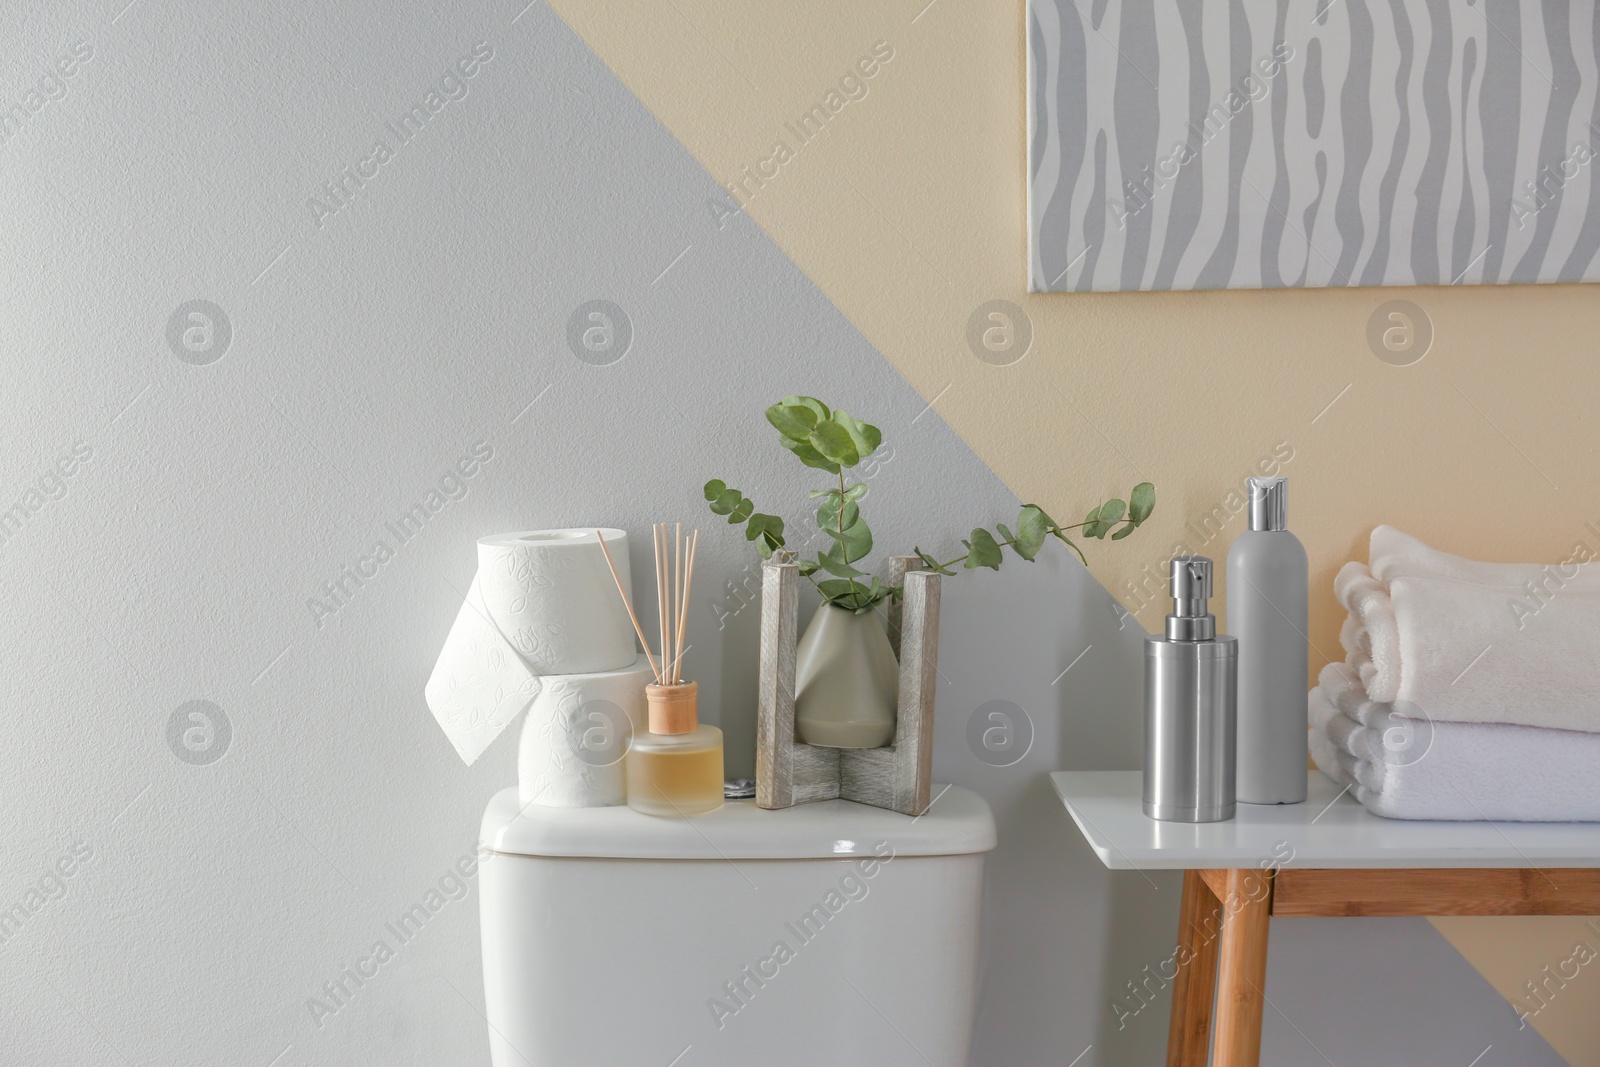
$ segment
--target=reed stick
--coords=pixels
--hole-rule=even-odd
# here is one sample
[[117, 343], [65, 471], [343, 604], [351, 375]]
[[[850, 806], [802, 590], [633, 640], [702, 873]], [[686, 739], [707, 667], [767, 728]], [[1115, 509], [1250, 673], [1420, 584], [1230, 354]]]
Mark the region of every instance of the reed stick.
[[596, 535], [617, 588], [653, 673], [656, 677], [658, 683], [662, 683], [663, 673], [657, 666], [641, 628], [627, 592], [622, 586], [607, 547], [599, 530], [597, 528]]
[[673, 577], [673, 610], [670, 618], [674, 640], [673, 644], [672, 671], [673, 684], [678, 684], [678, 665], [681, 659], [681, 628], [678, 624], [682, 615], [681, 601], [682, 589], [683, 549], [681, 523], [676, 523], [674, 536], [675, 548], [675, 563]]
[[698, 539], [698, 530], [686, 541], [686, 551], [687, 571], [683, 574], [676, 633], [677, 658], [674, 662], [673, 673], [675, 678], [681, 679], [681, 662], [685, 651], [684, 644], [690, 597]]
[[697, 529], [684, 536], [680, 522], [669, 537], [667, 523], [652, 525], [658, 599], [658, 622], [660, 629], [660, 660], [653, 655], [628, 593], [623, 587], [608, 548], [599, 530], [596, 535], [617, 589], [658, 684], [665, 686], [682, 684], [681, 668], [685, 650], [686, 631], [699, 534]]
[[671, 594], [672, 584], [672, 555], [668, 524], [661, 523], [662, 535], [663, 575], [661, 580], [662, 602], [665, 628], [661, 637], [663, 648], [663, 668], [666, 673], [669, 685], [673, 683], [670, 666], [671, 655], [670, 651], [673, 620], [673, 614]]
[[664, 534], [664, 524], [653, 524], [653, 536], [655, 548], [656, 580], [658, 598], [658, 622], [662, 651], [662, 685], [669, 684], [667, 640], [668, 626], [667, 615], [668, 605], [663, 586], [665, 557]]
[[665, 592], [667, 577], [669, 573], [670, 561], [667, 539], [667, 528], [665, 523], [655, 524], [658, 531], [657, 539], [658, 549], [657, 574], [658, 608], [661, 629], [659, 637], [661, 652], [661, 666], [664, 685], [671, 685], [669, 666], [668, 635], [670, 631], [670, 604]]

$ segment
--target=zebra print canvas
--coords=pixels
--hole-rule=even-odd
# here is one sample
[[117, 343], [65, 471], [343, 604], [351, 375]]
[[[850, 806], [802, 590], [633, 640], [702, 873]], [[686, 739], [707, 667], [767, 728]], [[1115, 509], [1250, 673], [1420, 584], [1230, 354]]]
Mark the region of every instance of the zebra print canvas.
[[1036, 292], [1600, 281], [1600, 183], [1595, 176], [1596, 137], [1600, 137], [1600, 18], [1590, 0], [1028, 0], [1030, 288]]

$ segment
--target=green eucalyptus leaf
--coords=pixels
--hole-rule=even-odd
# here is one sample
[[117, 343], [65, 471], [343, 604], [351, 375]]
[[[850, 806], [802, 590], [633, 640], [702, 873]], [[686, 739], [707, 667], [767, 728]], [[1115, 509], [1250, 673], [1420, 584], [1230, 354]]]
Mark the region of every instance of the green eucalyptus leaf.
[[746, 521], [752, 516], [754, 509], [754, 502], [746, 497], [741, 500], [728, 517], [728, 523], [736, 525]]
[[724, 489], [709, 505], [710, 509], [714, 514], [723, 515], [730, 515], [745, 499], [739, 491], [732, 489]]
[[1105, 502], [1099, 510], [1099, 517], [1101, 524], [1107, 528], [1121, 520], [1126, 510], [1126, 505], [1124, 501], [1118, 498], [1114, 498]]
[[1018, 517], [1015, 550], [1022, 558], [1031, 561], [1035, 559], [1051, 529], [1051, 522], [1042, 510], [1033, 505], [1026, 505], [1021, 510]]
[[1135, 526], [1143, 523], [1153, 511], [1155, 504], [1155, 489], [1152, 483], [1147, 481], [1140, 483], [1134, 487], [1130, 494], [1129, 503], [1129, 517]]
[[847, 487], [844, 494], [844, 498], [848, 501], [853, 502], [858, 501], [866, 495], [868, 487], [863, 483], [856, 483]]
[[842, 519], [840, 506], [834, 501], [825, 504], [816, 512], [816, 519], [820, 529], [837, 533], [840, 528], [847, 530], [860, 520], [859, 506], [853, 503], [845, 503], [842, 508]]
[[884, 600], [889, 599], [891, 595], [888, 589], [884, 587], [875, 579], [870, 587], [861, 588], [856, 595], [854, 611], [858, 614], [863, 614], [874, 609], [875, 605]]
[[1138, 526], [1130, 521], [1114, 532], [1110, 536], [1111, 541], [1120, 540], [1132, 533]]
[[823, 527], [823, 531], [836, 542], [838, 552], [845, 561], [852, 563], [863, 558], [871, 552], [873, 542], [869, 526], [863, 521], [858, 519], [854, 524], [846, 526], [842, 533], [834, 527]]
[[1102, 536], [1103, 531], [1099, 518], [1100, 508], [1091, 508], [1085, 517], [1085, 524], [1082, 530], [1083, 536], [1091, 538], [1098, 538]]
[[780, 443], [792, 452], [807, 466], [837, 474], [841, 465], [828, 459], [809, 443], [804, 441], [796, 441], [786, 438], [781, 438]]
[[817, 588], [826, 600], [833, 603], [846, 599], [853, 600], [858, 587], [848, 580], [842, 579], [830, 579], [817, 583]]
[[859, 462], [860, 456], [851, 434], [833, 418], [818, 423], [809, 436], [809, 442], [815, 449], [829, 460], [843, 467], [850, 467]]
[[840, 578], [853, 578], [862, 576], [862, 572], [850, 566], [845, 562], [829, 553], [819, 553], [818, 562], [822, 569]]
[[881, 432], [874, 426], [858, 420], [844, 412], [836, 410], [833, 415], [833, 421], [844, 429], [851, 438], [859, 457], [866, 457], [878, 448], [882, 440]]
[[[779, 517], [760, 513], [756, 513], [750, 517], [746, 535], [748, 540], [755, 541], [759, 538], [771, 549], [783, 546], [783, 520]], [[762, 554], [770, 555], [770, 551]]]
[[706, 501], [715, 501], [727, 488], [726, 484], [720, 479], [711, 479], [705, 485], [703, 490]]
[[813, 424], [830, 418], [832, 413], [828, 407], [816, 398], [807, 396], [786, 396], [779, 402], [783, 407], [802, 407], [811, 411], [815, 417]]
[[1001, 551], [993, 536], [985, 528], [976, 528], [972, 531], [970, 541], [964, 542], [970, 549], [965, 562], [965, 569], [974, 569], [980, 567], [988, 567], [998, 571], [1003, 560]]
[[811, 560], [801, 560], [796, 564], [801, 575], [806, 576], [814, 574], [819, 568], [819, 564]]
[[806, 406], [781, 404], [774, 404], [766, 410], [765, 415], [768, 421], [785, 437], [793, 440], [804, 441], [818, 421], [818, 415]]

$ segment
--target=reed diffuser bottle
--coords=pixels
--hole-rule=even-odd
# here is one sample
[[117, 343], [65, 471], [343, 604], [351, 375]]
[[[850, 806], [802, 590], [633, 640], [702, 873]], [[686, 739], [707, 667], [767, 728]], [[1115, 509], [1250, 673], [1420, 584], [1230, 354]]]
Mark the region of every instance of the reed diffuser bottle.
[[697, 705], [698, 683], [690, 682], [667, 685], [652, 684], [646, 687], [649, 715], [649, 733], [636, 734], [625, 758], [627, 801], [631, 808], [645, 814], [664, 816], [690, 815], [716, 809], [722, 805], [724, 768], [723, 735], [719, 728], [698, 723]]
[[[636, 811], [653, 816], [686, 816], [713, 810], [723, 805], [724, 760], [722, 731], [698, 721], [698, 683], [682, 679], [687, 617], [699, 531], [684, 539], [680, 526], [670, 540], [664, 523], [655, 525], [654, 532], [661, 651], [659, 659], [652, 654], [631, 603], [612, 565], [612, 573], [657, 682], [645, 687], [648, 709], [648, 732], [635, 734], [624, 758], [627, 804]], [[611, 561], [603, 537], [600, 543], [610, 567]]]

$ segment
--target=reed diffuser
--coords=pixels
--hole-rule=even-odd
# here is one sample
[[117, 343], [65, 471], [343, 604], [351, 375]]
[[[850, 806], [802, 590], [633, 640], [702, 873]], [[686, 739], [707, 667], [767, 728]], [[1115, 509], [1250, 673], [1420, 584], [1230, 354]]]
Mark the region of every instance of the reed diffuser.
[[658, 656], [653, 653], [601, 537], [601, 548], [656, 680], [645, 688], [649, 720], [649, 732], [635, 735], [625, 758], [627, 804], [636, 811], [655, 816], [684, 816], [713, 810], [723, 805], [723, 736], [719, 728], [698, 723], [698, 684], [682, 677], [687, 620], [699, 531], [685, 537], [680, 523], [669, 533], [666, 523], [653, 525], [660, 644]]

